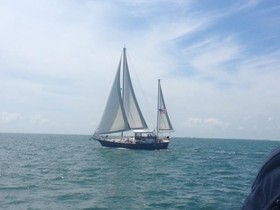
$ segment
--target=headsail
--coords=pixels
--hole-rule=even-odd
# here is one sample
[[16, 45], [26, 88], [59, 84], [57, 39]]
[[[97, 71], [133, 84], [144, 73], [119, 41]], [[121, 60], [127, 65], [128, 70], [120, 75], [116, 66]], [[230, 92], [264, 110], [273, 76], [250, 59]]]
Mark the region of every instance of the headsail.
[[159, 131], [166, 130], [164, 131], [171, 130], [169, 131], [173, 130], [173, 128], [170, 120], [168, 114], [164, 100], [160, 83], [160, 80], [158, 80], [158, 112], [157, 117], [158, 115], [157, 126], [157, 130]]
[[123, 54], [123, 75], [124, 73], [123, 80], [123, 104], [125, 112], [129, 125], [131, 129], [146, 129], [147, 125], [145, 121], [141, 111], [138, 104], [133, 88], [129, 72], [126, 55], [126, 50], [124, 47]]
[[119, 132], [130, 130], [123, 106], [120, 90], [120, 80], [121, 60], [113, 83], [110, 94], [107, 101], [101, 120], [99, 125], [96, 131], [94, 132], [97, 134], [101, 134]]

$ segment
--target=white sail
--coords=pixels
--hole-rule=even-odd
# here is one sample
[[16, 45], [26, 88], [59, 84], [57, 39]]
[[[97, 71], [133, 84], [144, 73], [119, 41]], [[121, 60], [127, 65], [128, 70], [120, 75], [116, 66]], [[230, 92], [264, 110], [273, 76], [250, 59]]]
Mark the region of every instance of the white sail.
[[109, 133], [120, 132], [128, 130], [130, 130], [123, 106], [120, 89], [120, 76], [121, 62], [120, 62], [115, 78], [114, 82], [112, 86], [111, 91], [109, 96], [99, 125], [96, 131], [94, 132], [97, 134], [104, 134]]
[[142, 114], [137, 101], [133, 88], [129, 72], [126, 55], [126, 51], [124, 47], [123, 56], [123, 104], [125, 112], [129, 125], [131, 129], [146, 129], [147, 125]]
[[158, 80], [158, 116], [157, 129], [158, 131], [165, 130], [173, 130], [172, 124], [171, 124], [166, 107], [164, 100], [160, 83], [160, 80]]
[[[126, 131], [134, 129], [146, 129], [147, 125], [144, 119], [138, 104], [133, 88], [129, 72], [126, 55], [126, 51], [124, 47], [123, 53], [123, 57], [120, 61], [116, 76], [109, 96], [99, 125], [94, 134], [105, 134]], [[121, 89], [121, 65], [122, 67], [122, 78], [123, 86]], [[123, 60], [123, 64], [121, 64]]]

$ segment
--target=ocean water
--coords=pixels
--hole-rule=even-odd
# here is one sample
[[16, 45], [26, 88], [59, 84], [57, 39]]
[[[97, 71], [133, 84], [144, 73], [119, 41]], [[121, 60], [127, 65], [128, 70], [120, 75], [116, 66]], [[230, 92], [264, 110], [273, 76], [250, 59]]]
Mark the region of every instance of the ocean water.
[[279, 146], [280, 142], [266, 141], [207, 139], [173, 138], [168, 150], [154, 151], [139, 151], [135, 150], [102, 148], [98, 142], [88, 140], [90, 136], [74, 135], [48, 135], [26, 134], [0, 134], [0, 209], [148, 209], [176, 209], [199, 210], [233, 210], [240, 209], [244, 200], [249, 192], [253, 179], [270, 151]]

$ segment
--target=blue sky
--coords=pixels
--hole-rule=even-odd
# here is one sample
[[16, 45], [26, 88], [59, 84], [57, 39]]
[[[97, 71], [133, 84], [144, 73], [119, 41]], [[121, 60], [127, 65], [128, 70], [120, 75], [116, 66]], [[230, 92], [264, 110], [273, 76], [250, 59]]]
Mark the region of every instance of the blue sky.
[[215, 0], [211, 1], [179, 0], [156, 0], [152, 1], [136, 0], [59, 0], [32, 0], [28, 1], [16, 0], [0, 1], [0, 132], [60, 133], [79, 134], [92, 134], [98, 124], [119, 60], [122, 48], [126, 46], [136, 93], [151, 129], [155, 125], [156, 87], [158, 78], [162, 78], [162, 85], [168, 110], [175, 129], [174, 136], [264, 139], [280, 140], [280, 41], [280, 5], [278, 0]]

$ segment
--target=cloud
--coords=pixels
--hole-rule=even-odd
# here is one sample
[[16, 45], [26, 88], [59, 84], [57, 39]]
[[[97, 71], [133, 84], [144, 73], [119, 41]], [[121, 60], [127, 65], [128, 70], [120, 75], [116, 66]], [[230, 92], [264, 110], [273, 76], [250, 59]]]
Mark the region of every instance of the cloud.
[[21, 119], [22, 119], [21, 115], [19, 113], [15, 112], [1, 112], [0, 115], [0, 124], [8, 124], [17, 122]]
[[239, 1], [236, 5], [236, 11], [247, 9], [249, 9], [257, 6], [262, 0], [246, 0], [248, 1], [243, 2], [245, 1]]
[[183, 126], [191, 128], [212, 128], [225, 129], [229, 127], [230, 125], [230, 123], [226, 122], [224, 122], [216, 118], [209, 117], [211, 118], [188, 118], [186, 122], [183, 123]]
[[35, 115], [37, 116], [32, 117], [31, 121], [33, 122], [31, 123], [35, 123], [34, 124], [39, 126], [52, 125], [54, 124], [50, 119], [43, 117], [39, 115]]
[[242, 46], [235, 40], [233, 36], [229, 36], [227, 37], [222, 37], [210, 38], [187, 48], [184, 51], [185, 55], [190, 58], [190, 64], [194, 69], [202, 74], [202, 76], [218, 77], [227, 71], [222, 72], [229, 66], [225, 64], [231, 64], [231, 62], [242, 57]]

